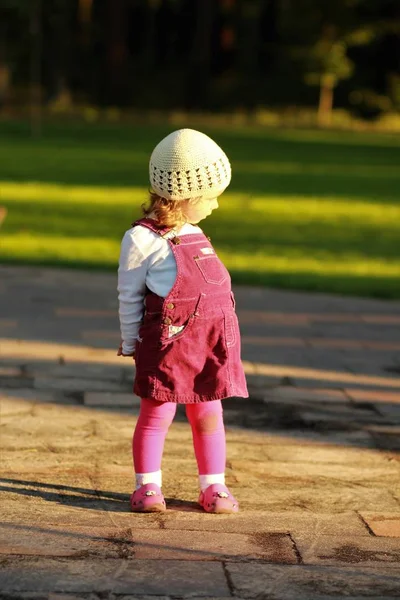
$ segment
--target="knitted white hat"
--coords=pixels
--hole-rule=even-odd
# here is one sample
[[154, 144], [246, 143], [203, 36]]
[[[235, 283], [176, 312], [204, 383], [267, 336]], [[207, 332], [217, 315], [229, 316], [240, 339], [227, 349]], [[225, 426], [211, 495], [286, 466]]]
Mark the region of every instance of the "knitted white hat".
[[209, 198], [215, 198], [221, 194], [229, 184], [231, 179], [231, 169], [229, 161], [222, 149], [208, 136], [200, 132], [190, 129], [182, 129], [173, 132], [164, 138], [154, 149], [150, 159], [149, 170], [151, 187], [153, 191], [163, 198], [174, 200], [182, 200], [200, 197]]

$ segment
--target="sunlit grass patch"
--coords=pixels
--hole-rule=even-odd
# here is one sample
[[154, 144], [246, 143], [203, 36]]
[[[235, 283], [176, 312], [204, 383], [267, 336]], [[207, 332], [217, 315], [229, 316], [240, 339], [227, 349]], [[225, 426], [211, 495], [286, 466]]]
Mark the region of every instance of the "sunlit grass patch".
[[[220, 209], [201, 224], [231, 272], [234, 281], [297, 289], [320, 290], [400, 299], [400, 190], [400, 150], [391, 138], [369, 136], [364, 147], [361, 136], [287, 131], [218, 131], [215, 136], [233, 160], [233, 183], [220, 200]], [[73, 127], [65, 131], [61, 128], [49, 131], [48, 137], [35, 142], [23, 135], [0, 138], [0, 159], [2, 166], [0, 187], [1, 203], [8, 208], [8, 213], [0, 231], [0, 261], [8, 262], [116, 269], [122, 235], [140, 214], [140, 205], [147, 200], [147, 166], [148, 152], [159, 137], [160, 129], [139, 129], [131, 134], [121, 128], [107, 131], [81, 128], [75, 140]]]

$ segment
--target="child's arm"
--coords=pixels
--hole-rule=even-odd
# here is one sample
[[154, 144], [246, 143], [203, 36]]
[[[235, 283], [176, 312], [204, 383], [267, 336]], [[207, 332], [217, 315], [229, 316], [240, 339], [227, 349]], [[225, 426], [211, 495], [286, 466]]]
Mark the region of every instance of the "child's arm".
[[120, 356], [134, 356], [134, 350], [139, 328], [142, 321], [144, 309], [144, 300], [146, 288], [146, 277], [148, 266], [148, 258], [144, 258], [143, 255], [135, 242], [135, 229], [127, 231], [122, 241], [121, 246], [118, 274], [119, 310], [119, 315], [121, 334], [121, 343], [117, 353]]

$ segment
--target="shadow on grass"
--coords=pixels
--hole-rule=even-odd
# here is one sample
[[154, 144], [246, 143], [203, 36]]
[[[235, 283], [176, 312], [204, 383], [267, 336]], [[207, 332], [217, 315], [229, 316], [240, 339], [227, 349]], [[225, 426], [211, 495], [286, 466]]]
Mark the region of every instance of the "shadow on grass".
[[[231, 190], [248, 196], [253, 194], [355, 197], [382, 203], [395, 203], [399, 201], [400, 175], [396, 170], [400, 160], [400, 148], [389, 137], [377, 136], [375, 145], [372, 137], [353, 134], [333, 135], [328, 132], [314, 132], [300, 136], [293, 133], [265, 130], [233, 130], [229, 132], [218, 129], [207, 131], [211, 135], [216, 135], [233, 163], [233, 178]], [[42, 139], [32, 141], [26, 124], [2, 123], [0, 129], [0, 158], [2, 166], [2, 179], [12, 181], [35, 181], [81, 185], [148, 187], [148, 160], [153, 148], [161, 138], [176, 127], [142, 126], [88, 126], [83, 124], [49, 125]], [[309, 168], [316, 166], [323, 169], [321, 173]], [[254, 163], [259, 165], [260, 172], [254, 172]], [[267, 166], [263, 171], [262, 162]]]

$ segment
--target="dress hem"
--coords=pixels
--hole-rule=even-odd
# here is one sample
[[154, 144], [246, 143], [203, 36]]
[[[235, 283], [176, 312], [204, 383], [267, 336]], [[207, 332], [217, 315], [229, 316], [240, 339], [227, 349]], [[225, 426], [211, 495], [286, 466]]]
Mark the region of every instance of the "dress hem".
[[248, 391], [244, 392], [241, 390], [226, 390], [223, 392], [217, 394], [205, 395], [204, 394], [198, 395], [188, 395], [174, 394], [158, 393], [160, 394], [150, 392], [143, 394], [136, 388], [133, 389], [134, 393], [142, 398], [151, 399], [160, 402], [169, 402], [179, 404], [194, 404], [217, 400], [221, 400], [234, 397], [249, 398]]

